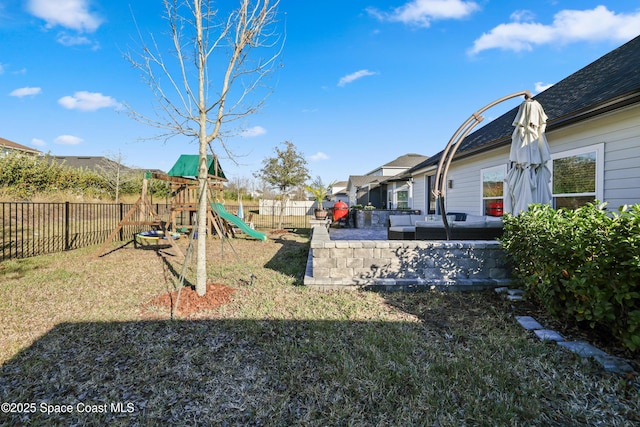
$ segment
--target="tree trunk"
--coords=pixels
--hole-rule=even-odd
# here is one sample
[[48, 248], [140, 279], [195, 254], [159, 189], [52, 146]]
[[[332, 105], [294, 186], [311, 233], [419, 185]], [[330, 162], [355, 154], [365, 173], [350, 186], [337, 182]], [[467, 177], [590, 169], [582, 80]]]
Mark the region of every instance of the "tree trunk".
[[120, 179], [120, 167], [118, 166], [116, 178], [115, 200], [115, 203], [117, 204], [119, 203], [119, 199]]
[[279, 220], [278, 229], [283, 229], [283, 225], [284, 215], [288, 202], [288, 196], [284, 195], [281, 201], [281, 207], [279, 216]]
[[208, 192], [207, 177], [208, 173], [206, 157], [206, 145], [200, 147], [200, 158], [198, 175], [199, 181], [199, 194], [197, 214], [198, 235], [197, 244], [196, 275], [196, 293], [200, 296], [204, 296], [206, 293], [207, 274], [206, 257], [207, 219], [208, 197]]
[[200, 1], [195, 1], [194, 9], [195, 13], [197, 45], [198, 77], [198, 109], [199, 139], [199, 168], [198, 172], [199, 184], [198, 225], [198, 237], [196, 269], [196, 294], [203, 297], [206, 293], [207, 272], [206, 257], [207, 219], [208, 197], [207, 130], [207, 115], [205, 89], [205, 81], [206, 54], [204, 46], [202, 19], [203, 18]]

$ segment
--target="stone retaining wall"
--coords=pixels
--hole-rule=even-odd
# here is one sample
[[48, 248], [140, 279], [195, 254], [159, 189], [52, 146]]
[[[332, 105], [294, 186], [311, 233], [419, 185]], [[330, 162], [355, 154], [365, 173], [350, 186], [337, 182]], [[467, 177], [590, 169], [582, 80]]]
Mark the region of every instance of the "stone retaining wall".
[[362, 287], [369, 289], [384, 290], [440, 289], [453, 290], [474, 290], [508, 285], [510, 283], [508, 266], [500, 243], [496, 241], [397, 241], [371, 240], [330, 240], [328, 229], [322, 227], [313, 227], [312, 232], [311, 244], [304, 284], [325, 289], [336, 289]]

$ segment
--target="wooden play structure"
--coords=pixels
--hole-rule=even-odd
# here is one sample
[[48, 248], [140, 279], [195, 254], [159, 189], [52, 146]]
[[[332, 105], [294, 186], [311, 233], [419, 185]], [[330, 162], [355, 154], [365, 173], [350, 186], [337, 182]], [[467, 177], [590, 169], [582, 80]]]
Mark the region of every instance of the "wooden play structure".
[[[178, 255], [184, 258], [184, 255], [171, 236], [170, 231], [174, 232], [178, 229], [185, 231], [193, 226], [189, 223], [183, 224], [186, 218], [189, 222], [197, 210], [198, 202], [198, 155], [181, 155], [176, 163], [167, 174], [156, 172], [148, 172], [145, 177], [140, 197], [108, 237], [99, 250], [96, 256], [101, 256], [109, 245], [125, 226], [129, 225], [148, 226], [166, 237], [161, 241], [170, 245]], [[147, 195], [147, 191], [149, 179], [155, 179], [169, 182], [172, 196], [168, 218], [164, 220], [153, 208]], [[208, 174], [208, 189], [209, 197], [216, 201], [223, 190], [223, 185], [227, 180], [215, 156], [208, 156], [207, 160]], [[216, 204], [211, 203], [207, 215], [211, 225], [218, 235], [228, 235], [232, 227], [225, 221], [217, 221], [214, 215], [220, 216], [216, 208]], [[133, 239], [135, 243], [136, 236], [134, 234]]]

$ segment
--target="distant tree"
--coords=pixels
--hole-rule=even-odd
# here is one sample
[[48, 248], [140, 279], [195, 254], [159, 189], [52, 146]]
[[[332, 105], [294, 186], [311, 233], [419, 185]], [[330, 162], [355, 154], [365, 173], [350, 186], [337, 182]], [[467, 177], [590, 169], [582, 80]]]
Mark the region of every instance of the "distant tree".
[[119, 203], [119, 197], [123, 186], [140, 179], [139, 174], [134, 172], [132, 169], [124, 165], [124, 157], [120, 150], [116, 153], [107, 153], [104, 159], [97, 167], [97, 173], [102, 177], [113, 193], [115, 198], [115, 203]]
[[[196, 272], [196, 293], [201, 296], [206, 294], [206, 249], [208, 194], [207, 148], [215, 155], [212, 144], [217, 141], [233, 160], [233, 155], [223, 141], [223, 124], [246, 117], [262, 105], [263, 98], [249, 96], [259, 87], [263, 77], [271, 71], [280, 52], [276, 45], [276, 35], [273, 31], [278, 0], [239, 0], [239, 5], [224, 19], [216, 7], [226, 3], [207, 0], [163, 0], [169, 25], [174, 63], [166, 61], [155, 39], [151, 37], [150, 44], [144, 41], [139, 61], [128, 55], [129, 61], [143, 73], [160, 106], [160, 118], [149, 118], [130, 109], [135, 119], [166, 131], [165, 139], [178, 135], [183, 135], [198, 141], [199, 164], [198, 177], [199, 182], [198, 229]], [[269, 53], [266, 59], [251, 60], [250, 52], [262, 47]]]
[[284, 214], [290, 195], [291, 191], [303, 185], [309, 177], [309, 173], [307, 167], [307, 163], [303, 155], [297, 151], [295, 145], [291, 142], [287, 141], [283, 144], [287, 147], [283, 150], [275, 148], [276, 157], [267, 158], [263, 160], [263, 168], [254, 174], [258, 178], [267, 183], [270, 187], [278, 190], [281, 198], [281, 205], [278, 228], [282, 228]]
[[228, 197], [225, 193], [225, 199], [231, 198], [230, 196], [237, 198], [250, 197], [254, 192], [256, 188], [256, 184], [255, 180], [251, 177], [235, 177], [230, 179], [226, 186], [226, 191], [229, 195]]

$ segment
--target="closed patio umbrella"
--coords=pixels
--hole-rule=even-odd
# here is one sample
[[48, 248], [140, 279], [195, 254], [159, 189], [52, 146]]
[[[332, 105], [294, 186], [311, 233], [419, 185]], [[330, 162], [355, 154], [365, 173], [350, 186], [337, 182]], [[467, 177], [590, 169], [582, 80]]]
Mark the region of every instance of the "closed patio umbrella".
[[546, 163], [551, 159], [549, 148], [545, 133], [547, 117], [539, 102], [531, 98], [527, 98], [520, 106], [513, 123], [514, 128], [509, 160], [511, 167], [505, 180], [505, 190], [504, 211], [515, 215], [527, 210], [530, 204], [545, 204], [551, 202], [552, 196], [549, 185], [551, 178], [551, 173]]
[[243, 211], [243, 207], [242, 200], [238, 193], [238, 198], [239, 204], [237, 213], [237, 217], [241, 219], [244, 219]]

